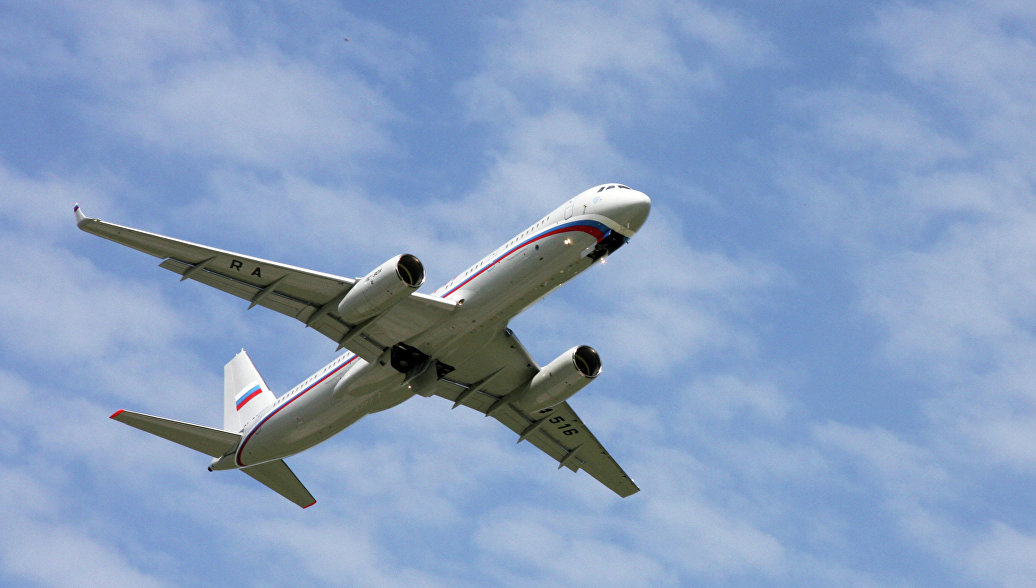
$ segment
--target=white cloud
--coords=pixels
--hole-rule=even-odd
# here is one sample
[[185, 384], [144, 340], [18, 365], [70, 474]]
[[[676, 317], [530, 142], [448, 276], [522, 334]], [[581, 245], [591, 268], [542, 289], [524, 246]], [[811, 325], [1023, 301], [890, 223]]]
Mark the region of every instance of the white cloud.
[[930, 250], [889, 255], [888, 260], [864, 270], [863, 281], [866, 285], [864, 304], [885, 322], [891, 334], [888, 354], [910, 360], [919, 357], [936, 362], [935, 366], [959, 375], [959, 367], [989, 362], [989, 353], [1004, 354], [1003, 344], [1032, 345], [1027, 326], [1035, 317], [1036, 267], [1032, 261], [1036, 248], [1036, 240], [1032, 236], [1036, 223], [1019, 212], [1014, 218], [981, 227], [957, 229]]
[[[7, 69], [27, 75], [71, 81], [87, 89], [90, 98], [75, 105], [90, 122], [107, 130], [118, 129], [131, 141], [160, 147], [168, 153], [269, 169], [292, 167], [334, 171], [360, 154], [381, 153], [394, 144], [383, 126], [397, 116], [381, 91], [356, 71], [358, 67], [338, 33], [333, 34], [339, 52], [335, 55], [328, 47], [326, 24], [315, 17], [293, 19], [294, 36], [306, 36], [308, 29], [321, 36], [308, 45], [293, 42], [284, 24], [260, 31], [249, 30], [257, 21], [232, 24], [235, 8], [181, 0], [177, 2], [123, 2], [85, 5], [74, 2], [51, 14], [57, 31], [11, 32], [16, 36], [27, 36], [44, 49], [27, 63], [11, 63]], [[324, 5], [326, 20], [350, 23], [355, 30], [369, 32], [358, 62], [390, 78], [400, 79], [400, 69], [409, 55], [420, 50], [413, 42], [402, 40], [403, 49], [396, 49], [387, 30]], [[390, 66], [378, 66], [369, 53], [378, 51], [393, 58]], [[247, 33], [261, 32], [267, 40], [244, 40]]]
[[75, 255], [63, 248], [50, 246], [22, 235], [7, 235], [0, 240], [8, 257], [7, 271], [16, 278], [0, 282], [0, 294], [7, 302], [0, 314], [0, 323], [4, 324], [3, 341], [11, 354], [39, 357], [55, 354], [61, 357], [97, 358], [119, 347], [148, 343], [161, 345], [184, 334], [183, 327], [162, 304], [160, 294], [154, 290], [98, 272], [91, 262]]
[[806, 220], [807, 232], [824, 235], [845, 248], [843, 258], [855, 275], [859, 309], [882, 330], [881, 356], [896, 372], [932, 396], [926, 401], [907, 396], [906, 403], [923, 402], [933, 439], [956, 448], [977, 467], [990, 458], [1011, 463], [1031, 474], [1032, 454], [1016, 447], [1027, 424], [1035, 398], [1022, 382], [1031, 371], [1025, 367], [1036, 346], [1031, 327], [1036, 316], [1034, 300], [1033, 177], [1029, 161], [1035, 151], [1028, 128], [1032, 127], [1031, 91], [1033, 42], [1028, 8], [959, 2], [927, 6], [894, 4], [879, 11], [874, 25], [863, 29], [863, 39], [881, 50], [896, 73], [879, 90], [864, 82], [828, 89], [797, 90], [789, 103], [806, 121], [788, 135], [781, 177], [783, 191], [808, 206], [795, 217]]
[[[485, 72], [464, 89], [471, 94], [472, 111], [482, 118], [505, 114], [514, 115], [519, 105], [538, 113], [564, 103], [579, 103], [586, 111], [602, 113], [614, 122], [634, 120], [642, 109], [691, 107], [687, 102], [673, 103], [673, 97], [687, 91], [712, 90], [722, 83], [712, 59], [743, 65], [771, 64], [776, 60], [775, 50], [762, 31], [730, 13], [708, 8], [697, 2], [671, 6], [668, 2], [624, 3], [560, 3], [547, 1], [526, 3], [511, 19], [497, 19]], [[546, 88], [552, 97], [545, 105], [531, 97]]]
[[713, 506], [694, 497], [681, 493], [651, 500], [645, 510], [646, 531], [638, 532], [638, 542], [676, 569], [682, 570], [686, 574], [708, 578], [712, 580], [742, 576], [776, 577], [782, 574], [787, 564], [787, 553], [776, 538], [756, 528], [739, 516], [723, 513]]
[[618, 4], [601, 7], [586, 3], [571, 4], [548, 2], [540, 2], [524, 6], [513, 21], [501, 24], [503, 37], [494, 50], [494, 58], [499, 61], [498, 70], [511, 79], [539, 79], [541, 83], [579, 95], [584, 95], [615, 90], [619, 85], [608, 79], [609, 75], [638, 81], [673, 82], [689, 73], [669, 35], [648, 34], [656, 29], [651, 21], [656, 17], [653, 8], [628, 7]]
[[158, 62], [170, 63], [206, 54], [225, 46], [230, 40], [229, 31], [222, 24], [219, 10], [207, 4], [185, 0], [174, 2], [137, 2], [117, 0], [101, 4], [55, 3], [30, 10], [14, 8], [10, 11], [4, 36], [15, 47], [30, 47], [29, 51], [13, 51], [4, 63], [6, 70], [34, 78], [67, 78], [86, 79], [105, 84], [139, 83], [155, 74], [152, 68]]
[[782, 58], [768, 31], [735, 12], [705, 5], [700, 2], [681, 2], [673, 6], [673, 13], [681, 28], [693, 38], [700, 41], [720, 58], [740, 66], [754, 66], [771, 65], [779, 62]]
[[104, 84], [124, 84], [123, 89], [154, 82], [165, 74], [165, 67], [216, 53], [232, 45], [233, 38], [220, 9], [204, 3], [188, 0], [169, 3], [120, 1], [94, 5], [87, 5], [71, 2], [65, 5], [62, 25], [68, 27], [73, 39], [73, 53], [76, 66], [92, 64], [91, 70], [77, 72], [84, 77], [96, 76]]
[[653, 558], [617, 545], [605, 538], [621, 534], [621, 530], [608, 528], [595, 517], [581, 516], [529, 507], [510, 507], [493, 511], [483, 518], [474, 535], [474, 541], [493, 570], [491, 576], [504, 585], [527, 585], [531, 583], [567, 583], [601, 585], [645, 586], [676, 585], [676, 577]]
[[990, 5], [973, 2], [951, 2], [935, 6], [895, 5], [879, 12], [877, 22], [871, 31], [875, 38], [886, 44], [894, 64], [905, 76], [916, 81], [935, 84], [937, 88], [948, 90], [966, 114], [976, 107], [995, 110], [987, 114], [999, 118], [997, 111], [1014, 116], [1031, 117], [1019, 102], [1031, 100], [1032, 90], [1028, 82], [1036, 73], [1036, 44], [1030, 34], [1033, 22], [1031, 7], [1020, 3], [999, 3]]
[[857, 463], [875, 476], [877, 482], [885, 486], [884, 490], [895, 497], [905, 497], [912, 500], [922, 496], [933, 498], [946, 492], [952, 493], [956, 490], [948, 486], [948, 473], [938, 464], [938, 457], [923, 447], [903, 441], [893, 432], [874, 426], [865, 429], [833, 422], [812, 426], [811, 433], [821, 445], [849, 453], [858, 459]]
[[76, 178], [54, 173], [38, 178], [29, 177], [0, 163], [0, 199], [4, 203], [0, 213], [0, 221], [6, 225], [6, 229], [18, 229], [42, 240], [50, 240], [53, 236], [74, 234], [73, 207], [76, 202], [87, 202], [106, 207], [111, 206], [106, 192], [119, 182], [113, 178]]
[[503, 147], [494, 157], [482, 181], [464, 201], [449, 203], [452, 214], [460, 207], [477, 217], [495, 224], [486, 228], [487, 233], [499, 231], [494, 241], [511, 231], [517, 232], [579, 192], [603, 181], [602, 176], [608, 170], [630, 166], [608, 137], [605, 126], [589, 117], [567, 108], [561, 108], [536, 115], [515, 117], [509, 127]]
[[384, 99], [359, 77], [346, 73], [330, 76], [312, 64], [293, 62], [284, 56], [261, 54], [247, 57], [229, 56], [216, 60], [196, 61], [178, 68], [160, 83], [143, 87], [125, 98], [126, 106], [111, 113], [112, 120], [129, 134], [138, 134], [146, 141], [177, 152], [269, 168], [286, 166], [319, 168], [346, 160], [352, 155], [385, 150], [391, 143], [381, 126], [394, 116]]
[[1036, 575], [1036, 536], [1023, 533], [1001, 522], [996, 522], [992, 527], [977, 543], [968, 555], [968, 563], [976, 580], [986, 584], [1014, 587], [1029, 586]]
[[117, 547], [107, 545], [92, 538], [89, 533], [53, 522], [29, 522], [6, 519], [4, 539], [0, 539], [0, 545], [6, 574], [26, 581], [53, 586], [110, 586], [115, 585], [160, 586], [161, 582], [149, 574], [134, 569]]
[[768, 380], [752, 381], [730, 374], [718, 374], [692, 383], [685, 396], [689, 415], [700, 415], [709, 421], [729, 421], [742, 416], [763, 422], [779, 422], [787, 416], [791, 408], [791, 401]]
[[881, 162], [892, 161], [911, 170], [922, 169], [933, 164], [964, 159], [967, 153], [957, 140], [932, 125], [932, 115], [918, 111], [915, 106], [900, 98], [886, 93], [861, 92], [854, 89], [843, 89], [828, 91], [795, 92], [787, 100], [793, 108], [807, 110], [817, 114], [816, 129], [810, 129], [811, 139], [822, 141], [827, 148], [845, 152], [850, 158], [858, 154], [863, 156], [864, 163], [875, 157]]
[[[434, 586], [446, 584], [432, 576], [425, 575], [408, 568], [406, 562], [400, 561], [383, 551], [366, 525], [347, 524], [343, 521], [330, 521], [322, 523], [285, 519], [272, 521], [259, 528], [258, 538], [267, 544], [289, 549], [291, 557], [308, 577], [322, 584], [335, 584], [347, 579], [349, 584], [359, 586], [405, 586], [420, 585]], [[275, 581], [292, 583], [297, 581], [298, 574], [278, 570], [273, 572]]]

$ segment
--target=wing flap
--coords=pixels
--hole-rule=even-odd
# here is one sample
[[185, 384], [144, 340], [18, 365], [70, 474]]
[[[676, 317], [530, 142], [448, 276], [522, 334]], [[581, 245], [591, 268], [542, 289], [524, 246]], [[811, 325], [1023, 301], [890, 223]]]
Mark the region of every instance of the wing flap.
[[315, 499], [283, 460], [278, 460], [242, 469], [244, 473], [301, 507], [306, 509], [316, 503]]

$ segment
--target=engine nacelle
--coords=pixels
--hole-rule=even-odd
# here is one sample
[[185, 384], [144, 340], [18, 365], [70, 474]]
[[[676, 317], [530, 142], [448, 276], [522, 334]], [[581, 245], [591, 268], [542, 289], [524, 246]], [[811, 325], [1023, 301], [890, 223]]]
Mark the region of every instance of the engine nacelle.
[[602, 363], [596, 350], [591, 347], [583, 345], [570, 349], [540, 369], [530, 382], [527, 388], [520, 392], [517, 398], [512, 404], [528, 412], [533, 412], [552, 407], [565, 401], [585, 386], [601, 372]]
[[424, 284], [425, 274], [423, 266], [418, 258], [410, 254], [400, 254], [388, 260], [357, 282], [348, 292], [338, 306], [338, 313], [346, 322], [355, 324], [387, 310]]

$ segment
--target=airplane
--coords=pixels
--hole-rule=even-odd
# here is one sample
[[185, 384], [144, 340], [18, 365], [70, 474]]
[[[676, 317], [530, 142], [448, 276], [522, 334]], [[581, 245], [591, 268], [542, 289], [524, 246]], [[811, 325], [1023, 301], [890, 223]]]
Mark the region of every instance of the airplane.
[[492, 417], [558, 462], [558, 469], [583, 470], [623, 498], [640, 491], [566, 401], [600, 374], [603, 365], [595, 348], [576, 345], [542, 367], [536, 363], [508, 327], [509, 320], [569, 280], [626, 244], [646, 221], [652, 203], [646, 194], [615, 182], [589, 188], [550, 212], [428, 296], [415, 291], [425, 282], [424, 266], [414, 254], [397, 254], [360, 279], [342, 277], [192, 243], [87, 217], [77, 203], [73, 209], [79, 229], [162, 259], [160, 267], [249, 301], [249, 307], [262, 306], [292, 317], [331, 339], [343, 353], [282, 396], [275, 396], [244, 350], [224, 366], [224, 427], [215, 428], [119, 409], [110, 418], [213, 457], [208, 471], [238, 469], [304, 509], [317, 502], [283, 459], [323, 442], [369, 414], [389, 409], [415, 396], [440, 397]]

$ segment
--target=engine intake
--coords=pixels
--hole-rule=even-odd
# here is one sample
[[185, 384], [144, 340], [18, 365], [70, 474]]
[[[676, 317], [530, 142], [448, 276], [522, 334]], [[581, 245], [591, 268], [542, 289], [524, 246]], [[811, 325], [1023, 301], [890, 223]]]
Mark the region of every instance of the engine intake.
[[520, 391], [513, 404], [525, 411], [534, 412], [555, 406], [565, 401], [588, 384], [601, 372], [602, 363], [596, 349], [582, 344], [567, 351], [539, 370], [524, 390]]
[[402, 254], [389, 259], [367, 275], [357, 281], [338, 305], [338, 312], [342, 319], [349, 323], [355, 324], [386, 311], [421, 286], [425, 280], [425, 272], [422, 264], [418, 258], [410, 254]]

